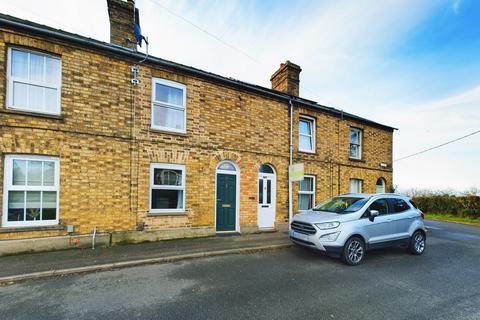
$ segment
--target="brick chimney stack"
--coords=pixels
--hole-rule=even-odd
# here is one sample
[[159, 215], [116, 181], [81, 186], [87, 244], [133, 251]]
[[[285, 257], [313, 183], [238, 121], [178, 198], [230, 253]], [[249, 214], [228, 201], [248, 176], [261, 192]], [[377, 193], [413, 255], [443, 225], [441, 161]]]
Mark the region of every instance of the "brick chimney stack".
[[134, 24], [135, 2], [134, 0], [107, 0], [108, 11], [110, 23], [110, 43], [133, 49], [136, 49], [136, 43], [134, 31]]
[[272, 85], [272, 89], [283, 92], [287, 94], [295, 96], [299, 96], [299, 83], [300, 81], [299, 76], [301, 71], [301, 67], [287, 60], [285, 63], [281, 63], [279, 69], [271, 76], [270, 80]]

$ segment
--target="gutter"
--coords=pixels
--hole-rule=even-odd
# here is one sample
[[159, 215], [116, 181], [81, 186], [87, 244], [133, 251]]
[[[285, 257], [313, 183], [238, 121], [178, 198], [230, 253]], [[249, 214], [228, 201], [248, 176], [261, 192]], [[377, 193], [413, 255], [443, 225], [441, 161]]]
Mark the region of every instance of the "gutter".
[[[298, 97], [294, 97], [269, 89], [230, 78], [228, 78], [198, 69], [155, 57], [149, 55], [145, 62], [164, 67], [177, 70], [195, 76], [257, 93], [289, 103], [294, 102], [299, 105], [306, 107], [312, 108], [337, 116], [343, 114], [346, 118], [386, 130], [398, 130], [396, 128], [381, 124], [352, 114], [344, 113], [336, 109], [318, 104], [312, 101]], [[3, 25], [58, 39], [109, 52], [121, 56], [137, 60], [141, 60], [145, 59], [145, 55], [134, 50], [96, 40], [27, 21], [6, 15], [0, 13], [0, 26]]]

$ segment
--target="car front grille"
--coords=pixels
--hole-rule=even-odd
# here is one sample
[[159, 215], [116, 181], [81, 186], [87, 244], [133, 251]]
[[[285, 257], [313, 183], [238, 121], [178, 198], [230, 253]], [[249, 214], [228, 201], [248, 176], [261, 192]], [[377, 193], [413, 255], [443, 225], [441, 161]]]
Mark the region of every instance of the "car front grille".
[[308, 235], [312, 235], [316, 233], [316, 229], [309, 223], [302, 222], [298, 221], [293, 221], [291, 225], [292, 231], [293, 229], [296, 233], [297, 232]]

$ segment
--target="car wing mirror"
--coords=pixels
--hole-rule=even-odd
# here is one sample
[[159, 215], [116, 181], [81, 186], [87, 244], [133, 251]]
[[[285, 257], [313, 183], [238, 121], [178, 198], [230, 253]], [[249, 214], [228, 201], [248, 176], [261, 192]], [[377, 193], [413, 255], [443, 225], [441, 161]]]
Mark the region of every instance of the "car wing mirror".
[[372, 221], [373, 222], [375, 217], [376, 217], [380, 214], [378, 210], [369, 210], [369, 217], [370, 221]]

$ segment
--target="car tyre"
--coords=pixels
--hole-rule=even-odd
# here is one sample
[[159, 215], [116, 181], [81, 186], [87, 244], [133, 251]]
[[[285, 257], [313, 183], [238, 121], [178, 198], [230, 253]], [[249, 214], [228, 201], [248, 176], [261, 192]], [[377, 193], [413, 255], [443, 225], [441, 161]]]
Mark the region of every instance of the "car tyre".
[[351, 237], [345, 244], [341, 256], [342, 260], [345, 264], [353, 266], [358, 265], [363, 261], [365, 254], [366, 249], [365, 248], [365, 243], [361, 238], [357, 237]]
[[408, 250], [411, 254], [416, 255], [420, 255], [424, 253], [426, 246], [426, 238], [425, 234], [421, 231], [417, 230], [412, 236], [409, 243]]

